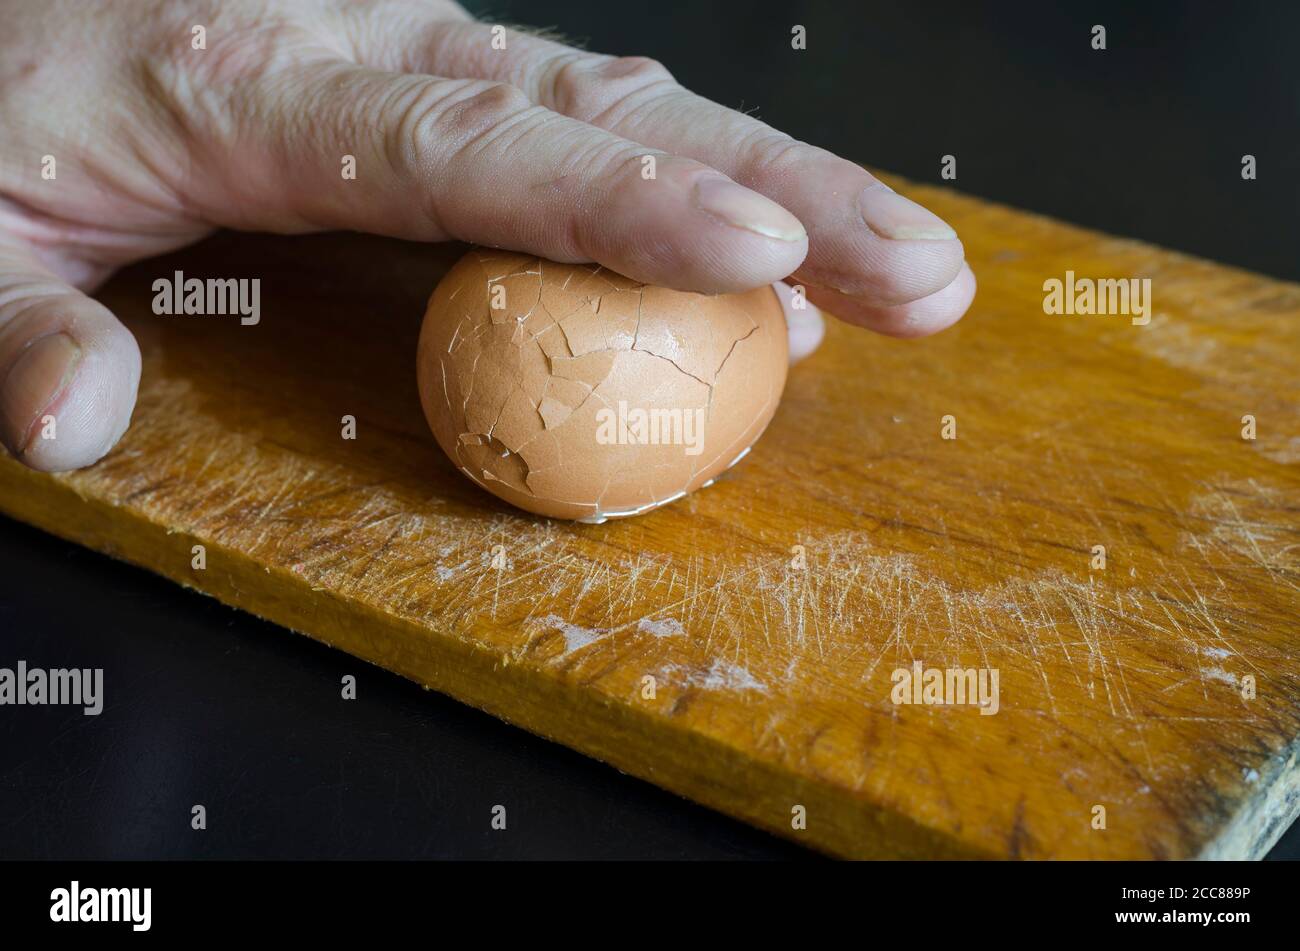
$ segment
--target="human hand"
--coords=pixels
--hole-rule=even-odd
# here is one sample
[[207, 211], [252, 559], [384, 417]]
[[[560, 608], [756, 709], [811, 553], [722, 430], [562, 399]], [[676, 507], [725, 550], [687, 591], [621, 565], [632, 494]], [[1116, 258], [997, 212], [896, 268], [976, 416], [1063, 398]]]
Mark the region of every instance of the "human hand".
[[[287, 4], [266, 0], [4, 0], [0, 44], [0, 438], [18, 458], [37, 469], [64, 470], [91, 464], [111, 449], [128, 425], [140, 376], [140, 355], [133, 337], [104, 306], [85, 295], [120, 266], [194, 242], [218, 227], [289, 234], [345, 228], [427, 242], [453, 239], [525, 251], [560, 261], [594, 261], [640, 281], [707, 293], [740, 291], [783, 279], [806, 286], [808, 299], [850, 322], [902, 337], [932, 333], [958, 320], [974, 296], [974, 280], [957, 237], [940, 219], [888, 189], [858, 166], [690, 93], [653, 60], [598, 55], [511, 30], [501, 50], [492, 25], [479, 23], [447, 0], [309, 0]], [[792, 322], [792, 349], [807, 352], [821, 336], [816, 314]], [[46, 414], [57, 417], [57, 440], [35, 438]], [[340, 174], [344, 155], [356, 156], [355, 180]], [[206, 49], [193, 48], [195, 26], [205, 29]], [[644, 178], [645, 156], [654, 156], [654, 178]], [[56, 175], [42, 177], [52, 156]]]

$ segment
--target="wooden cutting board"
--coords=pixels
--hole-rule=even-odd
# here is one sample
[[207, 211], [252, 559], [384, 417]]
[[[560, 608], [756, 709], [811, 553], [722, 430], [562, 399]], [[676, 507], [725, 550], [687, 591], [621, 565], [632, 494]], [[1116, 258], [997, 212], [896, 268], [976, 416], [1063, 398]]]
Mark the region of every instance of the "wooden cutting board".
[[[793, 370], [777, 417], [748, 459], [710, 489], [643, 517], [595, 526], [551, 522], [515, 513], [462, 478], [441, 454], [423, 420], [415, 388], [414, 351], [425, 298], [460, 250], [341, 235], [293, 239], [228, 235], [121, 274], [101, 294], [140, 338], [145, 374], [132, 427], [118, 448], [89, 471], [49, 477], [0, 458], [0, 508], [12, 516], [163, 574], [754, 824], [839, 856], [1181, 858], [1262, 855], [1297, 814], [1300, 719], [1300, 288], [931, 188], [910, 189], [959, 229], [981, 285], [973, 310], [958, 327], [930, 340], [899, 342], [836, 324], [820, 352]], [[242, 327], [237, 317], [154, 317], [151, 283], [180, 269], [189, 277], [261, 278], [261, 323]], [[1146, 326], [1125, 317], [1045, 314], [1045, 279], [1150, 278], [1154, 315]], [[999, 708], [893, 702], [895, 670], [997, 669]], [[356, 417], [356, 439], [342, 439], [343, 416]], [[1256, 418], [1257, 439], [1242, 438], [1246, 414]], [[954, 417], [957, 439], [943, 439], [944, 416]], [[194, 545], [205, 546], [206, 568], [194, 569]]]

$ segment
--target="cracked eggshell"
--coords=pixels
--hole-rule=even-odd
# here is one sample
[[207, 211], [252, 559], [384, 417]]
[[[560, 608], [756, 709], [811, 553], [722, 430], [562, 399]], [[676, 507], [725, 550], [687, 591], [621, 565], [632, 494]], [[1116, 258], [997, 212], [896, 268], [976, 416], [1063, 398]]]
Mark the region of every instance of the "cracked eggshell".
[[418, 346], [418, 381], [424, 413], [440, 446], [466, 476], [502, 499], [531, 512], [552, 517], [591, 520], [639, 513], [674, 500], [710, 481], [744, 455], [767, 426], [779, 401], [788, 368], [787, 335], [782, 308], [770, 286], [742, 294], [709, 296], [644, 285], [594, 265], [557, 263], [515, 253], [476, 248], [464, 256], [439, 284], [429, 302]]

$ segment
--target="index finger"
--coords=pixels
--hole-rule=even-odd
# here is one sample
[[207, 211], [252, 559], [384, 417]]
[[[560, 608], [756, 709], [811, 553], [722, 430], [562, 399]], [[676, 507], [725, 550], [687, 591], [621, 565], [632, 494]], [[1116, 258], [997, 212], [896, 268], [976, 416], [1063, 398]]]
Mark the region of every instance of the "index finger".
[[[431, 23], [423, 30], [407, 26], [398, 34], [375, 33], [361, 56], [397, 57], [400, 66], [449, 76], [491, 78], [520, 87], [538, 104], [654, 148], [661, 148], [702, 161], [785, 207], [803, 223], [809, 234], [809, 254], [791, 280], [817, 288], [836, 301], [837, 316], [880, 330], [916, 336], [954, 323], [969, 302], [969, 294], [941, 293], [963, 279], [964, 250], [953, 229], [927, 210], [896, 193], [860, 167], [825, 150], [794, 139], [745, 114], [729, 109], [682, 88], [660, 64], [643, 58], [618, 58], [574, 49], [541, 37], [469, 22]], [[892, 327], [892, 314], [907, 315], [907, 327]], [[924, 307], [903, 306], [924, 301]]]

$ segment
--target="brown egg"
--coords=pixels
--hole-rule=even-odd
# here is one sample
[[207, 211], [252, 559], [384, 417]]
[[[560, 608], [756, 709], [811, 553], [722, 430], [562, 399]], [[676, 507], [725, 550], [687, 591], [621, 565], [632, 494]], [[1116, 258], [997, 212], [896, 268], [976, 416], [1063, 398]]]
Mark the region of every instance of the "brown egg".
[[644, 285], [592, 264], [562, 264], [510, 252], [476, 249], [465, 255], [441, 281], [430, 300], [418, 344], [418, 379], [424, 413], [441, 447], [467, 477], [507, 502], [541, 515], [593, 521], [642, 513], [703, 486], [743, 457], [770, 421], [778, 403], [787, 373], [787, 334], [781, 306], [770, 286], [736, 295], [707, 296]]

